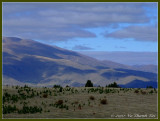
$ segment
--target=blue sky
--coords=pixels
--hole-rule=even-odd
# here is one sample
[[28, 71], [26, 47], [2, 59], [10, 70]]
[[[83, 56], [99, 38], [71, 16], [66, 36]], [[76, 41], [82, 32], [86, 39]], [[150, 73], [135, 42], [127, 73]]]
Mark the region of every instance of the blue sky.
[[[35, 40], [44, 43], [75, 51], [81, 52], [84, 54], [88, 52], [92, 53], [92, 57], [95, 57], [94, 53], [108, 52], [139, 52], [158, 52], [157, 24], [158, 20], [157, 13], [158, 13], [157, 6], [158, 4], [154, 2], [146, 3], [148, 2], [136, 3], [105, 3], [3, 3], [2, 7], [3, 13], [3, 36], [11, 36]], [[98, 56], [96, 58], [102, 60], [102, 57]], [[155, 63], [157, 59], [155, 56]], [[147, 64], [153, 64], [152, 62]], [[107, 60], [107, 54], [106, 57]]]

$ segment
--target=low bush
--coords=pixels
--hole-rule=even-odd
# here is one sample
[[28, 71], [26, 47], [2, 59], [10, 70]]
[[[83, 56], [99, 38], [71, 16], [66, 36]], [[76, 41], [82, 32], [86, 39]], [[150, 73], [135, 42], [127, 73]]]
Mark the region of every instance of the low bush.
[[49, 96], [47, 94], [43, 94], [43, 98], [47, 98]]
[[141, 91], [142, 96], [143, 95], [147, 94], [146, 91]]
[[74, 104], [78, 104], [80, 102], [76, 101], [75, 100]]
[[139, 90], [135, 90], [134, 93], [139, 93]]
[[42, 108], [41, 107], [33, 106], [28, 106], [24, 105], [22, 109], [17, 111], [19, 112], [17, 113], [22, 114], [31, 113], [31, 114], [39, 112], [41, 113], [42, 112]]
[[54, 104], [57, 105], [62, 105], [63, 104], [63, 100], [59, 100]]
[[152, 89], [149, 93], [149, 94], [153, 94], [154, 92]]
[[3, 105], [3, 114], [7, 114], [15, 112], [17, 109], [15, 105], [14, 106], [8, 105]]
[[100, 103], [104, 105], [107, 104], [108, 104], [107, 99], [103, 99], [99, 101], [101, 102]]
[[61, 88], [61, 86], [59, 85], [54, 85], [53, 88]]
[[65, 108], [67, 110], [69, 110], [69, 107], [65, 104], [63, 104], [63, 100], [59, 100], [56, 102], [55, 103], [53, 106], [56, 106], [54, 107], [62, 109]]
[[91, 100], [95, 100], [95, 97], [94, 96], [90, 96], [89, 99]]

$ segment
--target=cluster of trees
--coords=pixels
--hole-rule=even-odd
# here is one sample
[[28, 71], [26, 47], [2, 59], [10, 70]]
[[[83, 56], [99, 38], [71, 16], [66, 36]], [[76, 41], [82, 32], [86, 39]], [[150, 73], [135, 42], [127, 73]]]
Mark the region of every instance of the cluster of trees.
[[[112, 83], [108, 85], [106, 85], [106, 87], [110, 87], [119, 88], [121, 87], [115, 82], [113, 83]], [[93, 82], [92, 84], [91, 80], [88, 80], [85, 85], [85, 87], [93, 87]]]
[[53, 88], [61, 88], [61, 86], [59, 85], [54, 85]]
[[[106, 85], [106, 87], [121, 88], [116, 82], [113, 82], [113, 83]], [[91, 80], [88, 80], [85, 85], [85, 87], [93, 87], [93, 82], [92, 84]], [[145, 88], [154, 88], [152, 86], [148, 86]]]
[[148, 86], [145, 88], [154, 88], [152, 86]]
[[106, 85], [106, 87], [110, 87], [119, 88], [121, 87], [115, 82], [113, 83], [112, 83], [108, 85]]

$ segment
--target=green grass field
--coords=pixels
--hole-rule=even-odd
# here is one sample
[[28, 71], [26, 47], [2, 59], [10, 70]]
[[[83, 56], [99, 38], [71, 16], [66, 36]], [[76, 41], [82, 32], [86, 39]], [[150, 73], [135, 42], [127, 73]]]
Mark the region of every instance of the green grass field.
[[58, 88], [60, 87], [54, 88], [31, 87], [25, 86], [26, 87], [14, 86], [3, 86], [3, 118], [157, 118], [157, 110], [158, 106], [157, 97], [157, 90], [152, 88], [144, 89], [119, 88], [94, 87], [72, 87]]

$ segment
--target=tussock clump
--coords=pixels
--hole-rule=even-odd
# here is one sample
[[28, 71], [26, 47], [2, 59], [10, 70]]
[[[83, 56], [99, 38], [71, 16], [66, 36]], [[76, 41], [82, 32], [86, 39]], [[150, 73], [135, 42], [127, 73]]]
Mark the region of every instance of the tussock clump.
[[107, 99], [103, 99], [99, 101], [101, 102], [100, 103], [104, 105], [107, 104], [108, 104]]
[[80, 103], [78, 106], [79, 111], [80, 110], [81, 110], [82, 107]]
[[135, 90], [134, 93], [139, 93], [139, 90]]
[[59, 100], [54, 104], [58, 105], [62, 105], [63, 104], [63, 100]]
[[94, 96], [90, 96], [89, 99], [91, 100], [95, 100], [95, 97]]
[[78, 104], [80, 102], [76, 101], [75, 100], [74, 104]]
[[43, 98], [47, 98], [49, 96], [47, 94], [43, 94]]
[[141, 91], [142, 96], [143, 95], [147, 94], [146, 91]]

